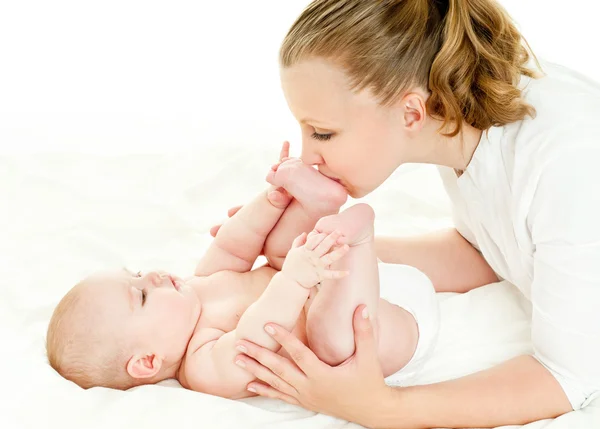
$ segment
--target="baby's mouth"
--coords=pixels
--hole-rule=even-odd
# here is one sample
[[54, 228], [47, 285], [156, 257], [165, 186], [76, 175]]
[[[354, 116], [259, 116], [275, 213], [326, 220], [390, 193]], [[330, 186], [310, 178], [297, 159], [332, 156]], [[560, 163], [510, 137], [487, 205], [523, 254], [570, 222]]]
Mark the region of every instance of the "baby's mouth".
[[177, 281], [171, 276], [169, 276], [169, 278], [174, 288], [175, 288], [179, 293], [181, 288]]

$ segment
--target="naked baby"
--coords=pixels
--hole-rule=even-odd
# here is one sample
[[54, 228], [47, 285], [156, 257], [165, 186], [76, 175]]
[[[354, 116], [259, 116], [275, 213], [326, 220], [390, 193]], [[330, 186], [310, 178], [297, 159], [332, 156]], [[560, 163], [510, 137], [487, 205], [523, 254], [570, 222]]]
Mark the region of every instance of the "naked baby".
[[[367, 303], [376, 331], [380, 359], [385, 376], [414, 372], [430, 352], [437, 330], [436, 302], [431, 284], [425, 276], [411, 268], [407, 278], [392, 269], [392, 274], [381, 275], [374, 247], [374, 213], [367, 204], [358, 204], [338, 213], [348, 197], [343, 187], [297, 159], [285, 159], [271, 168], [267, 177], [270, 186], [224, 223], [191, 277], [183, 279], [165, 272], [132, 273], [124, 270], [97, 274], [83, 280], [70, 290], [55, 309], [48, 328], [47, 347], [49, 362], [62, 376], [84, 388], [99, 386], [124, 389], [174, 378], [185, 388], [233, 399], [253, 396], [246, 386], [255, 378], [236, 363], [236, 341], [244, 339], [285, 355], [284, 350], [263, 330], [265, 324], [272, 322], [291, 330], [324, 361], [332, 365], [340, 364], [354, 353], [352, 315], [357, 306]], [[391, 283], [388, 300], [380, 298], [380, 281]], [[269, 264], [252, 269], [262, 251]]]

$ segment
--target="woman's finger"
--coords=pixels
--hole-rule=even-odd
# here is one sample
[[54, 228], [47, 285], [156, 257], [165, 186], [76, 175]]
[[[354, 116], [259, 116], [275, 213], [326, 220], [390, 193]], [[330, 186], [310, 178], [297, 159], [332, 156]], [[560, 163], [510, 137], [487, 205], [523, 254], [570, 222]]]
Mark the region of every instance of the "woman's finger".
[[253, 375], [260, 380], [269, 385], [274, 389], [288, 396], [297, 397], [298, 393], [296, 389], [282, 379], [278, 377], [265, 367], [261, 365], [254, 360], [244, 355], [240, 355], [236, 357], [236, 364], [252, 374]]
[[[296, 365], [302, 371], [298, 371], [303, 377], [297, 381], [291, 381], [283, 377], [287, 381], [294, 386], [297, 390], [301, 387], [298, 383], [316, 371], [328, 366], [318, 359], [316, 355], [294, 335], [276, 324], [269, 324], [265, 326], [265, 331], [279, 343], [290, 356]], [[267, 362], [257, 359], [261, 363], [266, 366], [277, 375], [282, 371], [288, 368], [281, 366], [281, 360], [277, 360], [272, 362]]]
[[269, 201], [274, 207], [282, 209], [286, 208], [290, 203], [293, 197], [283, 188], [280, 187], [268, 192], [267, 197]]
[[228, 209], [228, 217], [231, 217], [235, 215], [242, 207], [242, 205]]
[[379, 358], [378, 357], [377, 348], [369, 312], [366, 305], [360, 305], [355, 311], [353, 320], [353, 324], [355, 340], [355, 357], [358, 365], [362, 364], [366, 365], [370, 364], [380, 368]]
[[[275, 375], [290, 385], [297, 391], [306, 381], [306, 376], [294, 363], [280, 355], [247, 341], [242, 340], [236, 344], [240, 352], [250, 357], [269, 370]], [[254, 368], [248, 368], [247, 371], [259, 378], [259, 374], [253, 372]]]
[[210, 234], [213, 238], [216, 237], [217, 234], [222, 225], [214, 225], [210, 230]]
[[286, 402], [293, 405], [300, 405], [299, 401], [292, 397], [272, 388], [272, 387], [257, 382], [253, 382], [248, 385], [247, 390], [253, 393], [255, 393], [263, 397], [266, 397], [274, 399], [278, 399]]

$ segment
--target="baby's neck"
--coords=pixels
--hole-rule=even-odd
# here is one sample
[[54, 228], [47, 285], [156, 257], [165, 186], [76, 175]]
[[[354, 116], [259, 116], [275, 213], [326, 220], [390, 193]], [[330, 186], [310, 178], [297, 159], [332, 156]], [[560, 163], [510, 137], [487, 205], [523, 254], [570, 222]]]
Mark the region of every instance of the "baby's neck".
[[178, 378], [178, 375], [182, 366], [183, 360], [184, 359], [180, 359], [179, 361], [172, 363], [166, 368], [165, 367], [165, 371], [163, 374], [163, 380], [169, 379], [172, 378]]

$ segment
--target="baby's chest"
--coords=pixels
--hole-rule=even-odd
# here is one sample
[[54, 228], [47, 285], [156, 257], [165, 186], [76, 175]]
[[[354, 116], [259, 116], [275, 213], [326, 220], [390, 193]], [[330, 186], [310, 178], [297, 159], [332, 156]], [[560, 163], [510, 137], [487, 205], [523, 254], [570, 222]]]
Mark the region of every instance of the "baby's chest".
[[261, 291], [257, 291], [256, 285], [250, 273], [240, 273], [224, 272], [214, 275], [203, 294], [202, 305], [202, 310], [199, 322], [199, 328], [208, 327], [215, 328], [228, 332], [235, 329], [241, 317], [250, 305], [258, 299]]
[[[261, 295], [268, 285], [270, 280], [275, 273], [274, 269], [269, 268], [243, 273], [224, 272], [214, 276], [210, 283], [208, 292], [202, 302], [202, 311], [199, 322], [199, 328], [215, 328], [227, 332], [235, 330], [243, 314]], [[305, 344], [307, 344], [306, 329], [306, 316], [304, 308], [300, 314], [296, 324], [292, 331], [296, 337]], [[282, 348], [279, 354], [289, 357]]]

